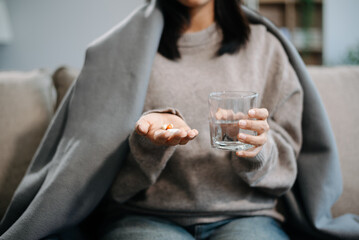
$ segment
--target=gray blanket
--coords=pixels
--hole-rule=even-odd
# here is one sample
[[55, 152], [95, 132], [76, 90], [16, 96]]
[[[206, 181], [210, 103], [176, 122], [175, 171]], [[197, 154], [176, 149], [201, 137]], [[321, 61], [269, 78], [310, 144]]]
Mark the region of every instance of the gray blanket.
[[[152, 0], [150, 3], [138, 9], [128, 18], [91, 44], [87, 50], [85, 63], [79, 77], [71, 87], [48, 128], [26, 174], [18, 188], [0, 225], [0, 240], [31, 240], [40, 239], [81, 223], [98, 205], [109, 188], [129, 150], [127, 139], [142, 111], [153, 60], [157, 50], [163, 26], [163, 18], [161, 12], [156, 6], [156, 1]], [[342, 187], [338, 157], [332, 132], [322, 104], [302, 61], [291, 44], [281, 36], [276, 27], [256, 13], [244, 8], [246, 14], [251, 22], [265, 25], [281, 41], [302, 84], [305, 95], [303, 119], [304, 146], [298, 159], [298, 176], [294, 189], [285, 196], [290, 222], [294, 226], [299, 227], [302, 232], [324, 239], [359, 239], [359, 223], [358, 216], [346, 215], [335, 219], [331, 217], [330, 208], [341, 193]]]

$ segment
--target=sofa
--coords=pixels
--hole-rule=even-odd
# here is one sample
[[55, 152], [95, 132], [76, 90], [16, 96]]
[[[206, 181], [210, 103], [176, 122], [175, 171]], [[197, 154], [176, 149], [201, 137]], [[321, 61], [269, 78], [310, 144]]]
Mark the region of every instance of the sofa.
[[20, 182], [50, 122], [56, 110], [69, 87], [79, 73], [77, 70], [67, 67], [60, 67], [53, 73], [45, 69], [37, 69], [26, 72], [0, 72], [0, 217], [1, 219], [17, 186]]
[[[16, 188], [24, 174], [54, 114], [68, 88], [78, 75], [79, 71], [70, 67], [63, 66], [52, 72], [45, 69], [38, 69], [26, 72], [0, 72], [0, 218], [2, 217]], [[333, 207], [332, 212], [334, 217], [349, 213], [359, 214], [359, 203], [357, 199], [359, 195], [359, 173], [359, 161], [357, 161], [359, 153], [359, 129], [356, 125], [359, 121], [359, 113], [357, 105], [359, 101], [359, 96], [356, 92], [359, 88], [359, 66], [317, 67], [308, 66], [308, 69], [322, 99], [330, 120], [338, 147], [343, 181], [343, 193]]]

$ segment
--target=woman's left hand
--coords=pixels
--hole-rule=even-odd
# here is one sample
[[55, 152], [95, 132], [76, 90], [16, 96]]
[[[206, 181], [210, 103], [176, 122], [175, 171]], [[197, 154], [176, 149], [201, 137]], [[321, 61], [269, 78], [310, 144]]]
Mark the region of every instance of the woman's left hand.
[[266, 108], [258, 108], [249, 110], [248, 114], [249, 118], [254, 118], [257, 120], [240, 120], [238, 123], [240, 129], [251, 130], [257, 132], [257, 136], [250, 135], [242, 133], [238, 134], [238, 138], [241, 142], [253, 145], [254, 147], [245, 151], [237, 151], [236, 154], [237, 156], [242, 157], [251, 158], [256, 156], [260, 152], [264, 145], [267, 141], [267, 134], [269, 130], [269, 126], [267, 120], [269, 114]]

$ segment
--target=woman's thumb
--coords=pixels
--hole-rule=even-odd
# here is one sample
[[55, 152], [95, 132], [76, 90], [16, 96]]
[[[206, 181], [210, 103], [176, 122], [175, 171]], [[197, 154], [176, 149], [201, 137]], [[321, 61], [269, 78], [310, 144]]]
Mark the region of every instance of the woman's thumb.
[[140, 119], [136, 124], [136, 125], [135, 129], [138, 134], [141, 135], [146, 135], [148, 133], [150, 125], [148, 122], [142, 119]]

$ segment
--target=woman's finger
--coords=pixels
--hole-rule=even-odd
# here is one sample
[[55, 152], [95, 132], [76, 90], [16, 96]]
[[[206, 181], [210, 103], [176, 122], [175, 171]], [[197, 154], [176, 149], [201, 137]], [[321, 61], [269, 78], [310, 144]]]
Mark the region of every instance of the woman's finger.
[[263, 133], [257, 136], [250, 135], [242, 133], [241, 133], [237, 135], [239, 141], [244, 142], [242, 143], [250, 144], [256, 146], [260, 146], [264, 145], [267, 141], [267, 137], [266, 133]]
[[217, 112], [216, 112], [215, 116], [217, 120], [233, 120], [235, 115], [234, 111], [230, 109], [226, 109], [218, 108]]
[[249, 117], [258, 119], [259, 120], [266, 120], [268, 118], [269, 114], [268, 110], [265, 108], [253, 108], [255, 109], [250, 109], [248, 112]]
[[141, 119], [137, 121], [135, 128], [136, 132], [140, 135], [146, 135], [148, 133], [150, 126], [150, 124], [145, 120], [141, 118]]
[[269, 131], [269, 126], [266, 120], [240, 120], [238, 123], [239, 128], [243, 129], [250, 130], [257, 132], [259, 134], [261, 134], [265, 132]]
[[242, 112], [238, 112], [234, 114], [234, 116], [233, 120], [248, 119], [248, 115]]
[[191, 129], [193, 130], [189, 130], [187, 133], [187, 137], [182, 139], [179, 143], [180, 145], [184, 145], [188, 143], [188, 142], [192, 140], [198, 135], [198, 131], [195, 129]]
[[167, 141], [171, 134], [171, 133], [165, 130], [159, 129], [154, 132], [152, 141], [156, 144], [160, 145], [164, 145]]
[[258, 155], [259, 151], [260, 152], [262, 148], [262, 146], [258, 147], [254, 147], [245, 151], [237, 151], [236, 154], [238, 157], [252, 158]]
[[166, 145], [174, 146], [179, 144], [181, 140], [186, 138], [187, 136], [187, 132], [182, 130], [178, 130], [178, 131], [172, 133], [169, 137], [166, 142]]

